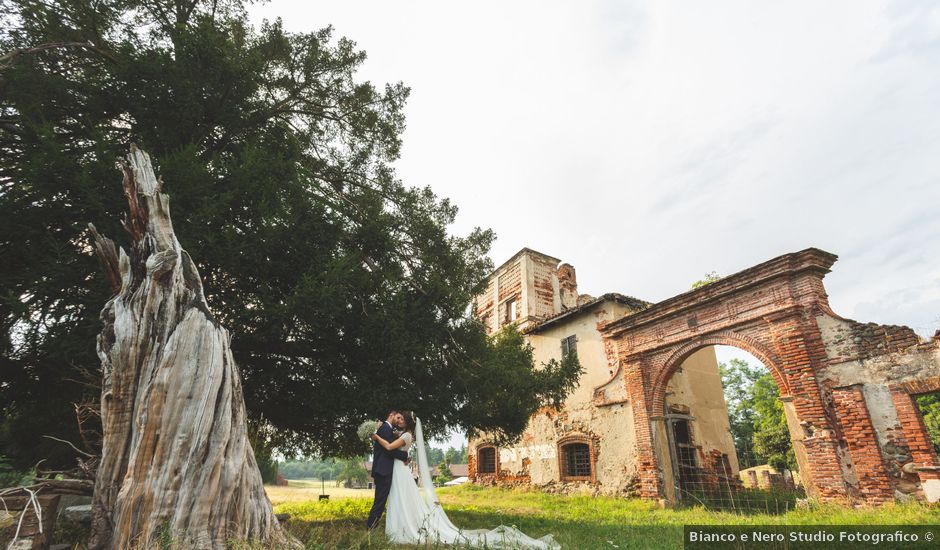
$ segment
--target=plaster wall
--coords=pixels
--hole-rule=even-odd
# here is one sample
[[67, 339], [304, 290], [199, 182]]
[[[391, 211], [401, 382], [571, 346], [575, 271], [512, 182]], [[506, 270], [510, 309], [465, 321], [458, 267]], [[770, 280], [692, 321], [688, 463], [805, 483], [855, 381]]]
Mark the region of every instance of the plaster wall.
[[695, 352], [686, 359], [673, 375], [666, 389], [666, 410], [670, 411], [677, 406], [681, 408], [688, 408], [688, 414], [692, 416], [693, 443], [700, 448], [701, 455], [708, 456], [714, 450], [726, 455], [732, 470], [731, 474], [736, 476], [739, 469], [738, 461], [730, 428], [730, 424], [714, 347], [710, 346]]
[[[578, 356], [583, 372], [577, 387], [569, 396], [559, 410], [544, 409], [533, 416], [518, 445], [499, 449], [500, 466], [512, 480], [525, 475], [533, 485], [549, 485], [561, 483], [558, 455], [558, 442], [567, 437], [583, 437], [593, 441], [596, 456], [594, 492], [614, 494], [629, 492], [635, 470], [635, 435], [632, 409], [622, 402], [598, 407], [593, 402], [595, 387], [611, 381], [617, 383], [617, 369], [611, 363], [597, 324], [631, 312], [627, 306], [611, 301], [598, 303], [594, 308], [580, 313], [565, 322], [526, 337], [533, 347], [535, 363], [540, 365], [552, 360], [561, 360], [561, 342], [564, 337], [575, 336]], [[590, 485], [586, 481], [570, 485]]]

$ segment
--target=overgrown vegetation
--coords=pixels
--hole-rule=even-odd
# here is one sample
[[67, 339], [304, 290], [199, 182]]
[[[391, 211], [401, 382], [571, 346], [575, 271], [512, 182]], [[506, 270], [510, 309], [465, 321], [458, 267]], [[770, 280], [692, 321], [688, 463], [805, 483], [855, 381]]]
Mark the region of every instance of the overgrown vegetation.
[[[551, 495], [537, 491], [488, 488], [471, 485], [438, 489], [437, 493], [450, 518], [459, 526], [467, 528], [492, 528], [500, 524], [514, 525], [530, 535], [540, 536], [550, 532], [566, 549], [681, 549], [683, 525], [915, 525], [940, 524], [940, 507], [911, 503], [856, 509], [833, 505], [821, 505], [810, 502], [803, 508], [791, 509], [784, 514], [758, 513], [744, 515], [709, 511], [701, 507], [662, 509], [654, 501], [605, 497]], [[362, 526], [373, 501], [369, 498], [335, 498], [326, 501], [310, 500], [276, 505], [275, 512], [291, 514], [287, 527], [309, 549], [401, 549], [406, 547], [388, 544], [380, 528], [376, 533], [367, 532]], [[84, 530], [56, 531], [55, 542], [78, 542], [88, 535]], [[249, 544], [233, 543], [233, 548], [259, 549]], [[445, 548], [432, 546], [422, 548]]]
[[702, 279], [697, 281], [693, 282], [691, 286], [691, 291], [708, 285], [718, 281], [722, 278], [716, 271], [712, 271], [705, 274]]

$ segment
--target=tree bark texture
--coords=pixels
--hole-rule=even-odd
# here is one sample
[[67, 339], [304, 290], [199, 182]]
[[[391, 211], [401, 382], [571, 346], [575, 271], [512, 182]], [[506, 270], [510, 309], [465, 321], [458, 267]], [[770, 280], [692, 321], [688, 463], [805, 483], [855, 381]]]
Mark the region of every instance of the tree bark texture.
[[103, 374], [101, 405], [104, 444], [93, 497], [92, 548], [147, 548], [166, 535], [185, 548], [222, 548], [233, 540], [253, 540], [285, 548], [298, 544], [281, 529], [268, 500], [247, 434], [246, 415], [239, 373], [231, 355], [229, 334], [209, 312], [197, 268], [174, 234], [168, 204], [147, 154], [133, 146], [129, 155], [119, 163], [129, 210], [123, 223], [130, 236], [131, 250], [129, 255], [90, 226], [96, 249], [115, 293], [100, 313], [104, 325], [96, 343]]

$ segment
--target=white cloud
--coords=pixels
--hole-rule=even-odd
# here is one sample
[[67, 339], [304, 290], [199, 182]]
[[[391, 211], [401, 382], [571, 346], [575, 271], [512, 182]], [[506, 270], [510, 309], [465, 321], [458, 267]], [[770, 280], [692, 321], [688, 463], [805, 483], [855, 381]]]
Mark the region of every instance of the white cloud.
[[617, 291], [656, 301], [683, 291], [705, 272], [731, 273], [783, 253], [815, 246], [841, 255], [826, 283], [836, 312], [865, 321], [907, 324], [927, 335], [940, 326], [940, 101], [940, 6], [930, 2], [636, 2], [321, 2], [277, 0], [251, 9], [254, 18], [282, 16], [289, 30], [308, 31], [330, 24], [369, 53], [361, 75], [378, 83], [402, 80], [413, 89], [398, 174], [410, 185], [429, 185], [461, 207], [457, 233], [478, 225], [494, 228], [499, 237], [492, 254], [497, 264], [525, 245], [559, 257], [577, 266], [582, 293]]

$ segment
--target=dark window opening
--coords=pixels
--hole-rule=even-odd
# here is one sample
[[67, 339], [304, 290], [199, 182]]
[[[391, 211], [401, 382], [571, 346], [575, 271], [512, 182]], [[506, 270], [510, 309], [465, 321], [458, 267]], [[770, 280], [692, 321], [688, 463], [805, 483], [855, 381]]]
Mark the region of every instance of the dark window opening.
[[496, 449], [493, 447], [485, 447], [478, 450], [477, 473], [496, 473]]
[[561, 340], [562, 358], [565, 358], [569, 356], [569, 354], [576, 356], [577, 354], [577, 339], [575, 335], [571, 335]]
[[505, 304], [504, 323], [509, 323], [515, 321], [518, 317], [518, 303], [515, 298], [508, 300]]
[[562, 452], [563, 461], [562, 468], [564, 477], [569, 478], [590, 478], [592, 474], [592, 469], [590, 453], [590, 446], [585, 443], [572, 443], [562, 446]]

